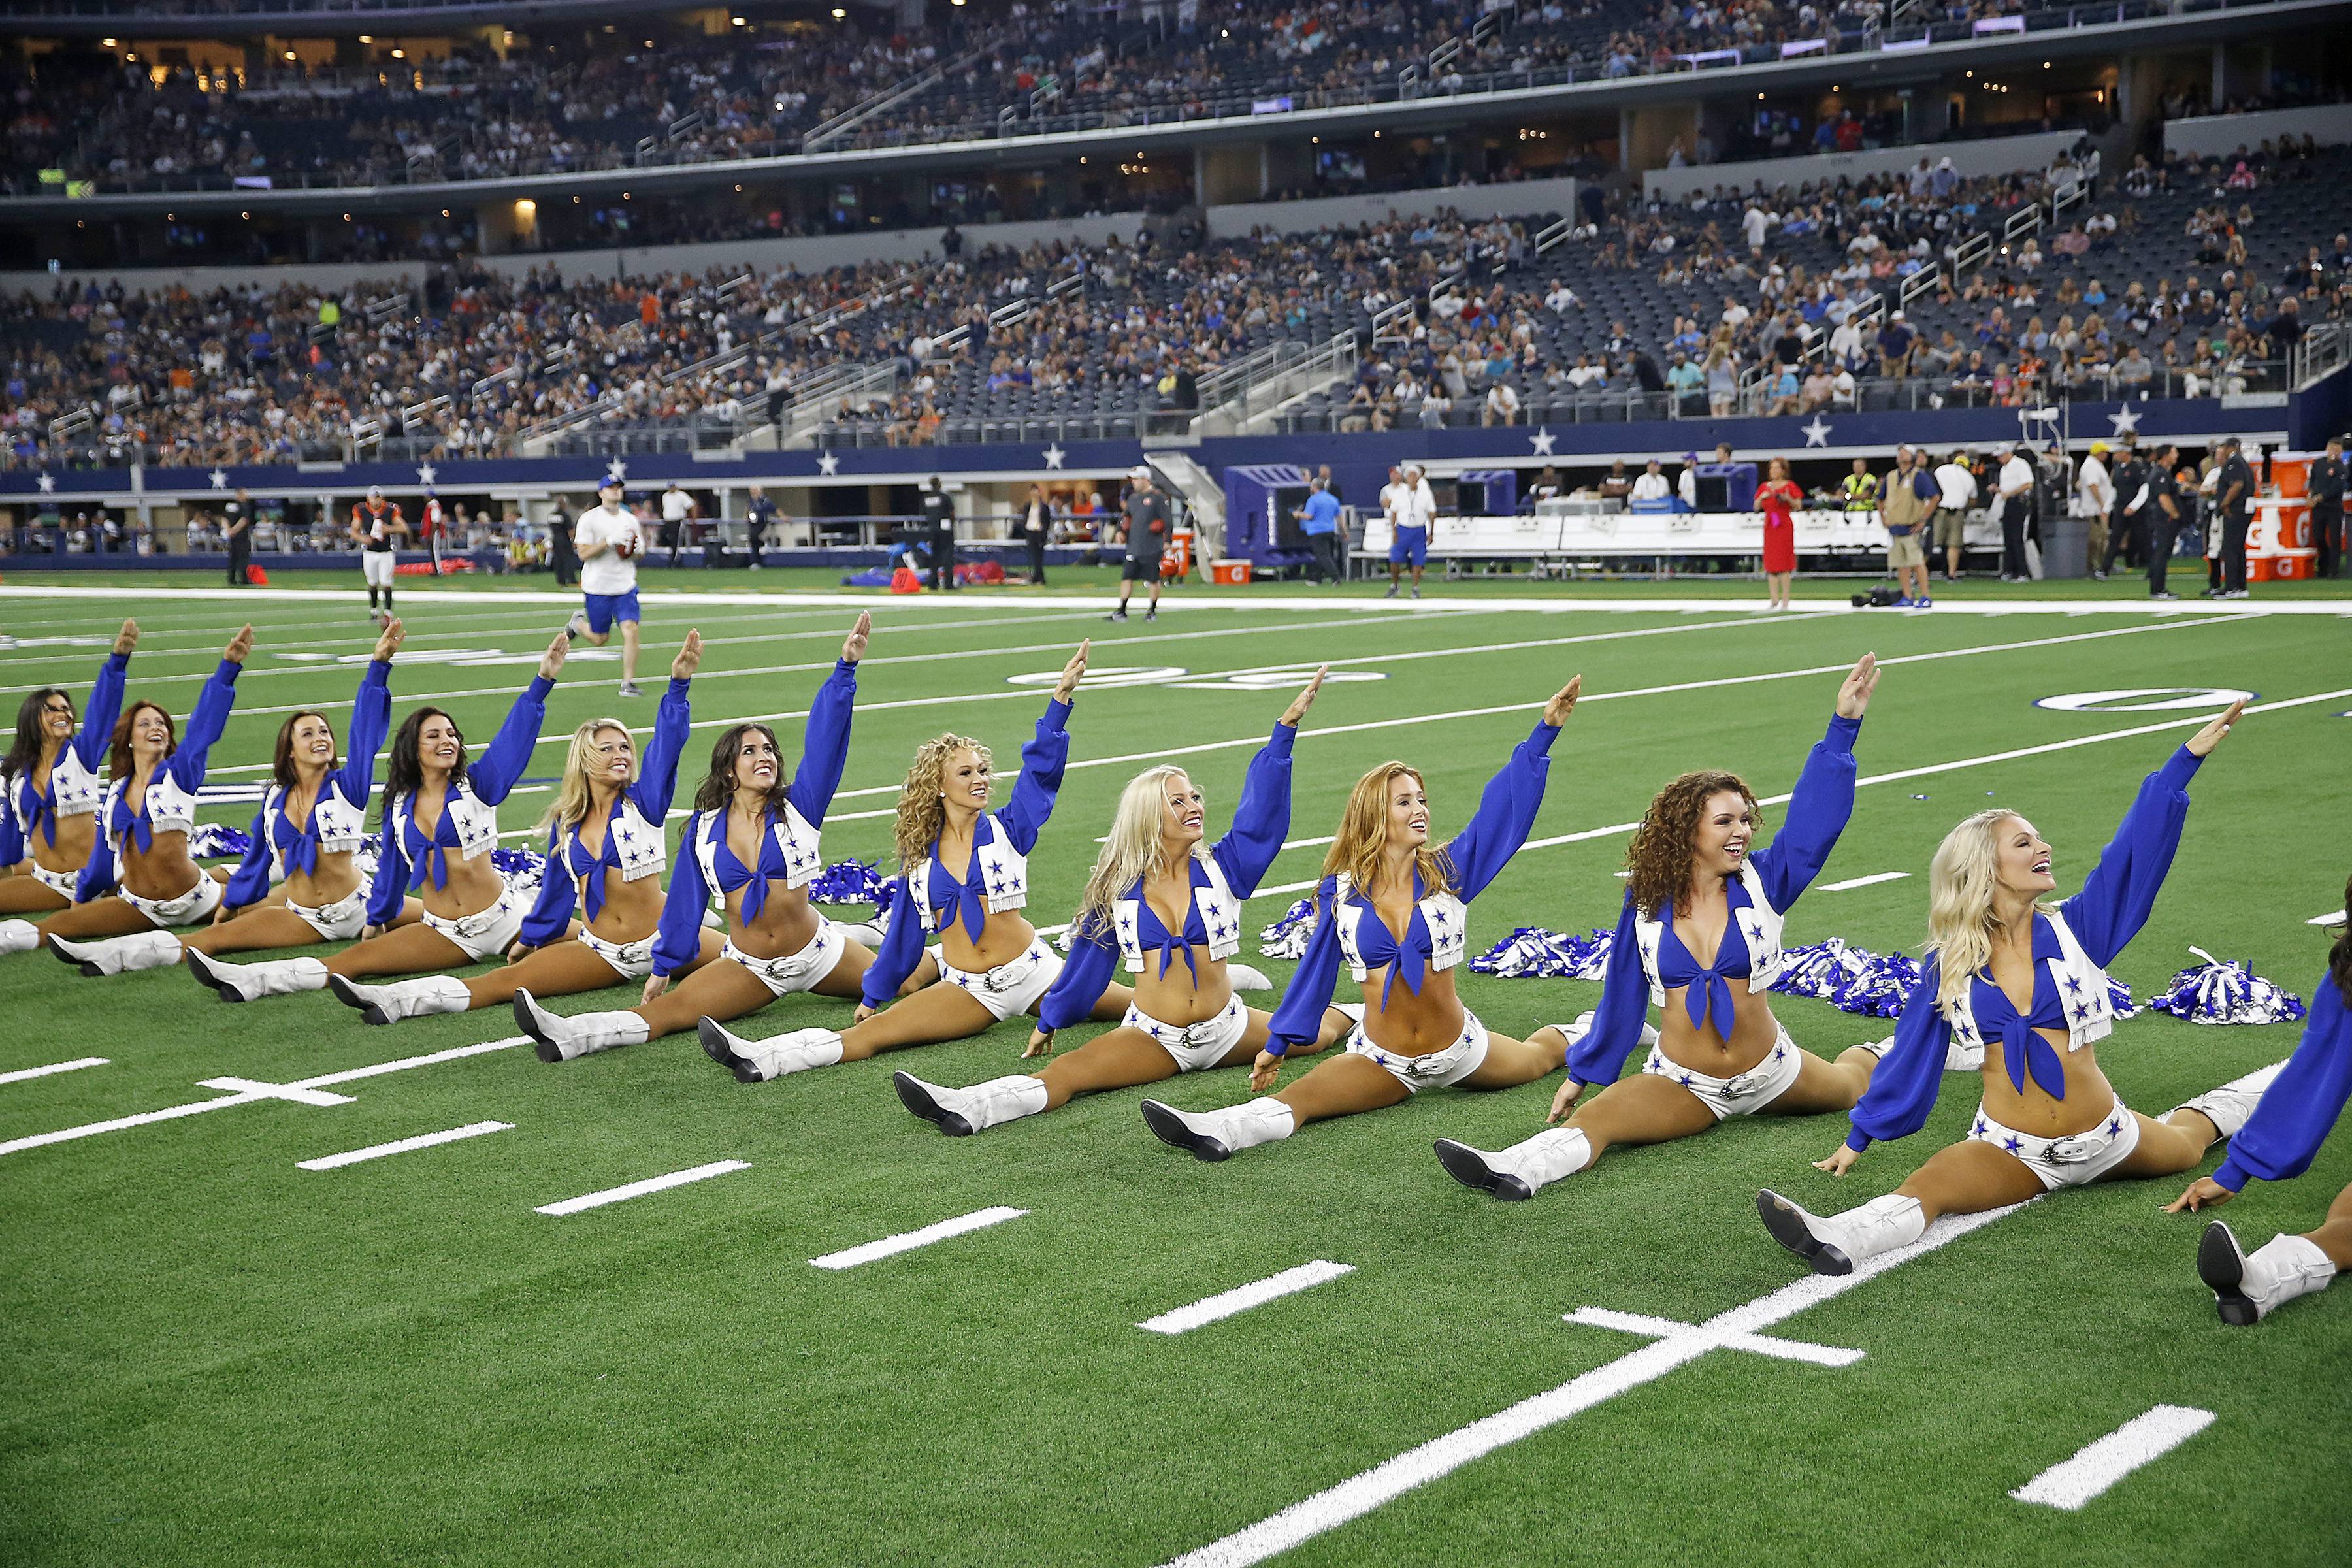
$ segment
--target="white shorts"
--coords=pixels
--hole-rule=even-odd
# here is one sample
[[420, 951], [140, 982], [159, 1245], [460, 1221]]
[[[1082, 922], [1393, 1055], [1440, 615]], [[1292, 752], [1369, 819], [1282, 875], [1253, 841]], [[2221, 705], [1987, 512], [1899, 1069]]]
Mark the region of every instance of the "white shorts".
[[1465, 1027], [1458, 1040], [1439, 1050], [1420, 1056], [1405, 1056], [1384, 1050], [1372, 1043], [1363, 1032], [1360, 1022], [1346, 1041], [1345, 1051], [1365, 1057], [1386, 1069], [1414, 1094], [1424, 1089], [1449, 1087], [1471, 1076], [1483, 1065], [1488, 1051], [1486, 1028], [1476, 1016], [1465, 1009]]
[[576, 937], [578, 941], [606, 962], [622, 979], [640, 980], [652, 974], [654, 937], [650, 937], [628, 943], [614, 943], [596, 936], [583, 926]]
[[425, 924], [447, 938], [475, 963], [501, 958], [520, 936], [520, 928], [528, 912], [520, 900], [503, 886], [499, 899], [492, 906], [476, 914], [453, 920], [436, 916], [428, 910], [422, 916]]
[[839, 924], [820, 916], [817, 933], [797, 952], [771, 959], [755, 958], [740, 951], [730, 937], [723, 945], [721, 956], [749, 970], [777, 996], [813, 990], [838, 963], [848, 940]]
[[2086, 1132], [2053, 1139], [2040, 1138], [2014, 1131], [1992, 1120], [1980, 1106], [1966, 1136], [2008, 1152], [2029, 1167], [2047, 1190], [2086, 1184], [2107, 1173], [2133, 1152], [2141, 1137], [2137, 1118], [2117, 1099], [2105, 1121]]
[[78, 873], [55, 871], [42, 866], [36, 860], [28, 859], [26, 863], [32, 878], [71, 902], [75, 901], [79, 884]]
[[958, 970], [941, 960], [942, 980], [971, 994], [1000, 1022], [1029, 1010], [1040, 1001], [1065, 963], [1041, 937], [1020, 957], [982, 973]]
[[1122, 1026], [1145, 1033], [1170, 1054], [1181, 1071], [1188, 1072], [1218, 1068], [1243, 1038], [1248, 1025], [1248, 1009], [1237, 996], [1230, 998], [1226, 1007], [1212, 1018], [1186, 1026], [1171, 1026], [1149, 1016], [1131, 1004], [1123, 1017]]
[[1782, 1026], [1773, 1050], [1756, 1067], [1727, 1079], [1700, 1074], [1665, 1057], [1658, 1047], [1653, 1047], [1642, 1068], [1643, 1073], [1658, 1076], [1685, 1089], [1700, 1100], [1718, 1121], [1731, 1116], [1748, 1115], [1760, 1111], [1795, 1083], [1801, 1068], [1801, 1055]]
[[118, 895], [161, 929], [194, 925], [206, 921], [223, 900], [223, 885], [205, 872], [192, 889], [172, 899], [161, 900], [146, 899], [121, 889]]
[[289, 900], [285, 907], [310, 925], [323, 941], [351, 941], [358, 938], [367, 924], [368, 889], [363, 886], [332, 904], [315, 908], [301, 906]]
[[392, 552], [362, 551], [362, 568], [365, 584], [372, 588], [388, 588], [394, 585], [396, 564], [396, 554]]

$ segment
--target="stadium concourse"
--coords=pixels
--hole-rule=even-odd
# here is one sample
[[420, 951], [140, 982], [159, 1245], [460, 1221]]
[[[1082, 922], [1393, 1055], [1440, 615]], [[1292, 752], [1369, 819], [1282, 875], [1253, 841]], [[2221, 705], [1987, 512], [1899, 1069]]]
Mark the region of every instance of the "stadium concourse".
[[[1044, 1118], [949, 1140], [899, 1107], [893, 1069], [954, 1085], [1020, 1072], [1031, 1022], [746, 1088], [679, 1037], [547, 1066], [499, 1009], [370, 1026], [324, 991], [225, 1006], [178, 966], [92, 979], [38, 952], [1, 957], [0, 1113], [10, 1556], [32, 1562], [679, 1561], [1131, 1563], [1813, 1560], [1825, 1530], [1894, 1563], [2189, 1555], [2326, 1563], [2349, 1545], [2337, 1495], [2343, 1291], [2227, 1328], [2193, 1264], [2205, 1215], [2159, 1213], [2190, 1176], [2098, 1185], [1951, 1220], [1844, 1276], [1804, 1275], [1757, 1223], [1759, 1186], [1825, 1212], [1883, 1192], [1969, 1123], [1976, 1074], [1952, 1074], [1923, 1134], [1876, 1150], [1843, 1182], [1811, 1168], [1845, 1135], [1843, 1115], [1737, 1118], [1699, 1139], [1625, 1150], [1529, 1204], [1498, 1204], [1446, 1178], [1433, 1137], [1498, 1149], [1539, 1130], [1558, 1077], [1497, 1094], [1430, 1091], [1218, 1165], [1162, 1147], [1137, 1116], [1147, 1092], [1197, 1110], [1245, 1098], [1239, 1069], [1084, 1097]], [[1052, 819], [1028, 858], [1028, 919], [1060, 935], [1129, 775], [1173, 761], [1201, 785], [1211, 836], [1234, 821], [1244, 766], [1315, 665], [1330, 672], [1296, 741], [1288, 831], [1243, 916], [1244, 961], [1291, 982], [1269, 929], [1312, 884], [1357, 775], [1391, 755], [1423, 770], [1434, 832], [1452, 836], [1555, 688], [1583, 677], [1525, 845], [1471, 910], [1471, 959], [1532, 928], [1580, 936], [1618, 920], [1626, 839], [1655, 789], [1685, 768], [1737, 769], [1777, 829], [1851, 662], [1877, 655], [1849, 824], [1786, 928], [1792, 951], [1918, 952], [1931, 852], [1954, 821], [1991, 805], [2030, 814], [2065, 893], [2079, 889], [2142, 778], [2235, 699], [2245, 717], [2206, 764], [2162, 895], [2113, 973], [2137, 1005], [2100, 1050], [2121, 1097], [2153, 1115], [2288, 1056], [2300, 1025], [2196, 1023], [2171, 994], [2252, 974], [2315, 1006], [2348, 862], [2327, 822], [2352, 697], [2340, 650], [2352, 605], [2324, 584], [2159, 613], [2050, 584], [1956, 601], [1962, 614], [1886, 617], [1818, 595], [1776, 617], [1709, 587], [1455, 585], [1403, 607], [1374, 590], [1171, 594], [1157, 625], [1102, 626], [1105, 581], [1066, 593], [889, 598], [729, 576], [641, 596], [653, 666], [699, 629], [677, 817], [713, 738], [749, 717], [771, 721], [797, 771], [803, 719], [854, 616], [871, 612], [846, 764], [824, 824], [824, 858], [892, 869], [892, 820], [908, 753], [944, 727], [980, 737], [1008, 769], [1075, 644], [1096, 635]], [[203, 824], [245, 826], [288, 716], [316, 707], [343, 733], [373, 632], [354, 590], [173, 588], [170, 576], [15, 574], [0, 588], [0, 670], [12, 695], [53, 683], [81, 702], [122, 618], [139, 621], [127, 691], [184, 716], [239, 624], [256, 634], [196, 810]], [[573, 597], [508, 581], [403, 588], [392, 710], [446, 709], [480, 755]], [[651, 710], [615, 699], [609, 653], [576, 648], [497, 829], [531, 847], [574, 724], [615, 711], [643, 738]], [[1464, 1003], [1513, 1036], [1595, 1007], [1598, 984], [1462, 968]], [[2352, 1165], [2339, 1136], [2298, 1183], [2253, 1184], [2227, 1216], [2247, 1241], [2310, 1228]], [[1792, 1039], [1826, 1058], [1888, 1034], [1892, 1019], [1791, 990], [1771, 1000]], [[848, 1021], [852, 1002], [790, 994], [732, 1026], [751, 1038]], [[630, 1005], [634, 986], [557, 1002], [559, 1013]]]

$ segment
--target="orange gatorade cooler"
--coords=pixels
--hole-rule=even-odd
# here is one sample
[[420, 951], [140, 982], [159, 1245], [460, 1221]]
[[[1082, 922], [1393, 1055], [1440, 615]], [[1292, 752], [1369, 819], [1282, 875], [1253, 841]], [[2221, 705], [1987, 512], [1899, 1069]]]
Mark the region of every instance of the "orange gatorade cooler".
[[1211, 581], [1214, 584], [1223, 585], [1245, 585], [1252, 581], [1252, 563], [1244, 559], [1225, 558], [1213, 560], [1209, 563]]
[[2273, 455], [2271, 461], [2273, 480], [2278, 496], [2284, 499], [2299, 499], [2306, 496], [2309, 464], [2317, 454], [2280, 452]]

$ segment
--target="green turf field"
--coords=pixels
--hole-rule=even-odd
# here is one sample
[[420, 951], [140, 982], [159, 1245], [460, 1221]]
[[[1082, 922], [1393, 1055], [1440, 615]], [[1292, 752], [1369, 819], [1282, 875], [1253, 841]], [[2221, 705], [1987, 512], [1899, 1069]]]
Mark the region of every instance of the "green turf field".
[[[2158, 1214], [2183, 1181], [2061, 1192], [1759, 1331], [1864, 1355], [1840, 1367], [1716, 1348], [1466, 1462], [1443, 1439], [1654, 1342], [1562, 1317], [1586, 1306], [1699, 1324], [1801, 1279], [1755, 1218], [1759, 1185], [1833, 1208], [1886, 1191], [1966, 1123], [1976, 1086], [1952, 1078], [1926, 1133], [1873, 1152], [1843, 1184], [1809, 1168], [1843, 1136], [1843, 1120], [1749, 1120], [1666, 1148], [1625, 1151], [1525, 1205], [1497, 1204], [1444, 1177], [1430, 1139], [1508, 1143], [1538, 1126], [1557, 1080], [1494, 1097], [1443, 1091], [1205, 1166], [1151, 1139], [1129, 1089], [961, 1141], [907, 1115], [887, 1085], [894, 1067], [958, 1085], [1014, 1070], [1026, 1026], [746, 1089], [681, 1037], [550, 1068], [515, 1046], [325, 1085], [349, 1104], [256, 1100], [0, 1154], [0, 1562], [35, 1563], [1165, 1563], [1307, 1505], [1201, 1562], [1368, 1563], [2313, 1563], [2351, 1560], [2352, 1288], [2298, 1303], [2251, 1331], [2221, 1327], [2191, 1265], [2200, 1220]], [[1730, 766], [1777, 796], [1824, 728], [1840, 668], [1868, 648], [1890, 662], [1863, 733], [1856, 815], [1787, 936], [1916, 949], [1929, 850], [1954, 820], [1995, 802], [2031, 815], [2074, 888], [2143, 776], [2212, 709], [2066, 712], [2037, 699], [2132, 688], [2245, 688], [2263, 703], [2207, 763], [2167, 892], [2115, 973], [2145, 997], [2204, 946], [2309, 996], [2351, 858], [2352, 623], [2339, 616], [2083, 615], [2012, 597], [2013, 614], [1844, 615], [1830, 593], [1794, 616], [1676, 605], [1722, 590], [1579, 588], [1547, 610], [1524, 583], [1509, 600], [1437, 587], [1414, 616], [1381, 614], [1365, 589], [1223, 595], [1114, 628], [1076, 596], [871, 599], [877, 624], [827, 858], [883, 856], [898, 779], [915, 743], [950, 727], [1017, 752], [1070, 645], [1094, 633], [1098, 676], [1076, 706], [1070, 774], [1033, 864], [1034, 921], [1066, 921], [1123, 781], [1165, 752], [1192, 766], [1220, 831], [1246, 762], [1308, 667], [1339, 670], [1297, 743], [1293, 838], [1320, 840], [1358, 774], [1393, 755], [1425, 770], [1440, 833], [1451, 833], [1549, 693], [1580, 670], [1588, 697], [1559, 740], [1535, 841], [1473, 909], [1474, 952], [1527, 924], [1578, 931], [1614, 921], [1624, 833], [1659, 784], [1685, 767]], [[0, 959], [0, 1075], [89, 1056], [108, 1065], [0, 1084], [0, 1142], [218, 1098], [207, 1078], [287, 1084], [516, 1037], [503, 1010], [370, 1029], [325, 994], [226, 1007], [178, 970], [90, 981], [40, 954]], [[197, 598], [155, 579], [58, 579], [119, 597], [0, 597], [0, 702], [49, 681], [83, 690], [125, 614], [145, 628], [129, 687], [183, 715], [242, 613], [260, 633], [212, 780], [255, 782], [287, 711], [346, 706], [373, 635], [353, 596], [313, 598], [284, 593]], [[801, 713], [856, 611], [807, 595], [681, 607], [648, 573], [648, 691], [689, 624], [708, 639], [680, 802], [727, 721]], [[485, 742], [565, 610], [541, 578], [402, 598], [410, 637], [394, 677], [394, 713], [429, 697]], [[2102, 1058], [2127, 1103], [2150, 1114], [2292, 1050], [2295, 1028], [2200, 1028], [2147, 1014], [2119, 1026]], [[2159, 1403], [2213, 1411], [2213, 1426], [2074, 1513], [2011, 1500], [2011, 1490]], [[2352, 1167], [2341, 1136], [2299, 1183], [2253, 1189], [2226, 1213], [2249, 1245], [2315, 1225]], [[1353, 1272], [1188, 1333], [1143, 1332], [1142, 1320], [1319, 1258]], [[1469, 977], [1464, 999], [1505, 1034], [1593, 1006], [1597, 984]], [[551, 780], [573, 725], [623, 708], [610, 658], [576, 656], [552, 699], [533, 781]], [[1024, 1216], [844, 1271], [810, 1258], [998, 1205]], [[1892, 1026], [1776, 996], [1798, 1042], [1828, 1056]], [[723, 1160], [745, 1169], [560, 1218], [537, 1206]], [[488, 1120], [511, 1130], [331, 1171], [296, 1163]], [[1433, 1442], [1438, 1479], [1395, 1495], [1328, 1489]], [[753, 1034], [847, 1019], [847, 1005], [796, 996], [740, 1026]], [[1193, 1109], [1247, 1097], [1240, 1072], [1199, 1075], [1150, 1091]], [[1322, 850], [1308, 843], [1276, 862], [1277, 888], [1310, 880]], [[518, 845], [544, 794], [520, 794], [503, 816]]]

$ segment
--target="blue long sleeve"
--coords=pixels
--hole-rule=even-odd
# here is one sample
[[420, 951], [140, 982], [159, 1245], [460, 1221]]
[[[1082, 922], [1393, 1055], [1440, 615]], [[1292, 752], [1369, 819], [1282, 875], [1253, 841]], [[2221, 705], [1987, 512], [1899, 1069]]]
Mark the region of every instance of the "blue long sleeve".
[[1792, 794], [1786, 817], [1769, 848], [1755, 856], [1754, 864], [1773, 910], [1785, 913], [1810, 885], [1828, 859], [1852, 815], [1858, 767], [1853, 750], [1862, 721], [1833, 716], [1823, 740], [1812, 748]]
[[545, 848], [546, 858], [536, 900], [520, 927], [520, 940], [532, 948], [542, 947], [560, 937], [568, 927], [578, 899], [577, 885], [563, 847], [569, 831], [560, 824], [551, 826]]
[[77, 903], [86, 902], [113, 891], [117, 878], [115, 855], [110, 837], [102, 827], [93, 846], [89, 859], [78, 876], [74, 899]]
[[642, 756], [637, 778], [628, 793], [655, 830], [663, 832], [676, 788], [677, 767], [692, 723], [688, 680], [672, 679], [660, 703], [654, 730]]
[[1335, 920], [1338, 900], [1335, 879], [1327, 877], [1319, 884], [1316, 893], [1318, 918], [1307, 945], [1271, 1019], [1267, 1052], [1280, 1058], [1295, 1046], [1309, 1045], [1319, 1037], [1323, 1016], [1334, 995], [1342, 954]]
[[1473, 819], [1445, 848], [1454, 879], [1456, 896], [1466, 903], [1477, 897], [1526, 841], [1542, 802], [1548, 777], [1549, 748], [1559, 732], [1558, 727], [1539, 721], [1528, 739], [1516, 747], [1502, 769], [1489, 781]]
[[2079, 892], [2060, 906], [2067, 923], [2093, 962], [2106, 966], [2137, 934], [2149, 914], [2177, 850], [2189, 804], [2187, 787], [2202, 761], [2182, 746], [2144, 781], [2136, 798]]
[[709, 826], [703, 814], [690, 816], [681, 837], [653, 949], [653, 974], [666, 977], [688, 964], [698, 952], [703, 917], [709, 904], [709, 894], [696, 846]]
[[1636, 929], [1637, 912], [1630, 890], [1625, 898], [1603, 974], [1602, 994], [1590, 1030], [1567, 1051], [1566, 1060], [1570, 1078], [1580, 1083], [1612, 1083], [1619, 1077], [1628, 1056], [1639, 1042], [1647, 1017], [1650, 996], [1649, 981], [1641, 960]]
[[467, 766], [467, 782], [478, 798], [493, 805], [502, 802], [523, 775], [539, 738], [545, 718], [545, 700], [554, 682], [536, 675], [512, 706], [501, 728], [481, 757]]
[[2324, 973], [2315, 988], [2302, 1037], [2292, 1058], [2263, 1094], [2245, 1125], [2230, 1142], [2228, 1157], [2212, 1176], [2217, 1184], [2234, 1192], [2242, 1190], [2249, 1177], [2280, 1182], [2304, 1173], [2352, 1097], [2352, 1015], [2332, 974]]
[[268, 895], [274, 853], [267, 822], [268, 798], [266, 794], [262, 807], [257, 810], [248, 827], [251, 842], [226, 887], [222, 902], [233, 910], [253, 903]]
[[398, 815], [413, 811], [413, 796], [386, 800], [379, 833], [377, 860], [367, 909], [367, 923], [379, 927], [387, 925], [398, 915], [404, 904], [410, 878], [410, 868], [397, 826]]
[[337, 777], [338, 793], [352, 805], [363, 812], [371, 800], [375, 765], [390, 729], [389, 661], [371, 660], [355, 696], [346, 742], [345, 762]]
[[803, 757], [786, 793], [793, 805], [812, 826], [821, 826], [845, 767], [856, 694], [856, 665], [839, 660], [813, 700], [804, 731]]
[[18, 821], [16, 799], [18, 782], [13, 775], [0, 774], [0, 868], [12, 867], [27, 858], [28, 848]]
[[243, 667], [237, 663], [224, 659], [205, 685], [188, 721], [186, 732], [166, 766], [174, 782], [193, 795], [205, 781], [209, 748], [219, 740], [234, 705], [236, 681]]
[[1949, 1027], [1936, 1002], [1941, 972], [1938, 958], [1931, 952], [1922, 963], [1922, 977], [1908, 997], [1897, 1023], [1894, 1041], [1875, 1068], [1865, 1093], [1850, 1115], [1851, 1130], [1845, 1143], [1859, 1153], [1874, 1141], [1897, 1139], [1919, 1131], [1936, 1103], [1948, 1052]]
[[926, 934], [916, 900], [902, 886], [892, 908], [881, 948], [863, 978], [861, 995], [866, 1006], [879, 1009], [891, 1001], [922, 958]]
[[1255, 890], [1286, 840], [1291, 815], [1293, 752], [1297, 733], [1295, 726], [1277, 723], [1266, 746], [1254, 757], [1247, 771], [1230, 829], [1210, 850], [1237, 898], [1247, 898]]
[[1069, 741], [1066, 726], [1071, 705], [1057, 700], [1050, 701], [1031, 742], [1023, 747], [1021, 773], [1005, 809], [993, 815], [1000, 828], [1021, 853], [1029, 854], [1051, 815], [1066, 764]]
[[1087, 1020], [1108, 987], [1118, 956], [1114, 935], [1105, 921], [1090, 931], [1083, 930], [1074, 938], [1068, 959], [1042, 1000], [1039, 1014], [1041, 1026], [1049, 1034]]
[[70, 745], [83, 766], [94, 773], [101, 770], [110, 751], [112, 733], [119, 718], [127, 680], [128, 654], [111, 653], [103, 664], [84, 708], [81, 725]]

